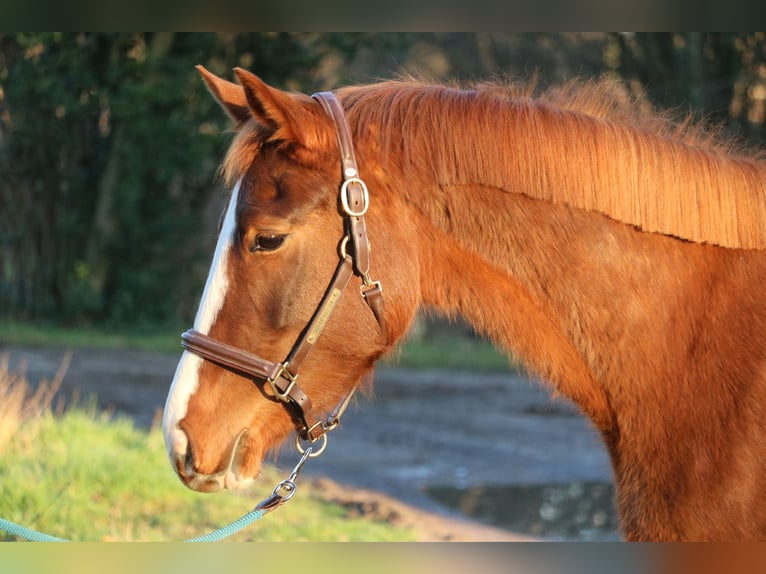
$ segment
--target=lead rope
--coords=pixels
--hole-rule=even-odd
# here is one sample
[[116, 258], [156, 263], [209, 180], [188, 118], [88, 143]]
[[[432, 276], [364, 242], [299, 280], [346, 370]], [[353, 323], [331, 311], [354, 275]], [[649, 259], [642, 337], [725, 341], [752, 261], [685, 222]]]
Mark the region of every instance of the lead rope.
[[[228, 525], [198, 537], [188, 539], [183, 542], [214, 542], [222, 540], [242, 530], [290, 500], [297, 490], [295, 482], [305, 463], [311, 457], [312, 447], [309, 446], [302, 451], [302, 456], [288, 478], [278, 483], [269, 497], [262, 500], [251, 510], [238, 519]], [[8, 520], [0, 518], [0, 531], [33, 542], [72, 542], [70, 540], [53, 536], [48, 534], [33, 530]]]

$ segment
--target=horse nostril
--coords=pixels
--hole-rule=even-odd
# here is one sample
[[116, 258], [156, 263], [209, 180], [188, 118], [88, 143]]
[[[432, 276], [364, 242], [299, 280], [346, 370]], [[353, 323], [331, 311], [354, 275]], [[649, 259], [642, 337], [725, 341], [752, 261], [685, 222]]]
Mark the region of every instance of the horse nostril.
[[[191, 476], [191, 475], [196, 473], [197, 470], [194, 465], [194, 459], [191, 447], [188, 447], [186, 451], [183, 461], [184, 469], [187, 476]], [[180, 462], [180, 456], [179, 458], [179, 464]]]
[[181, 427], [175, 425], [166, 431], [165, 438], [169, 457], [177, 472], [181, 478], [188, 477], [194, 473], [194, 466], [193, 455], [190, 442], [187, 434]]
[[190, 447], [184, 452], [177, 452], [175, 455], [174, 463], [178, 474], [185, 482], [195, 475], [196, 471], [194, 467], [194, 458]]

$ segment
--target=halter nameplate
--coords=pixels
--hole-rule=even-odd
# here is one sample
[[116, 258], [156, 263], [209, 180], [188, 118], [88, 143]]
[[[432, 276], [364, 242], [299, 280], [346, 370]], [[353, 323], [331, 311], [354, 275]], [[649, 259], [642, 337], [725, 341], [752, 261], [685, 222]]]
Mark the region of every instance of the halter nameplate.
[[[382, 289], [380, 282], [370, 279], [370, 247], [364, 216], [369, 206], [369, 194], [366, 184], [360, 179], [350, 129], [341, 106], [332, 92], [321, 92], [312, 95], [334, 121], [340, 151], [343, 179], [339, 192], [347, 231], [341, 241], [340, 261], [324, 295], [311, 319], [285, 360], [279, 363], [267, 360], [255, 354], [224, 343], [194, 330], [188, 330], [182, 336], [182, 345], [184, 349], [233, 372], [269, 383], [274, 399], [283, 402], [291, 415], [300, 438], [312, 443], [323, 438], [326, 442], [326, 433], [336, 427], [356, 388], [352, 389], [325, 421], [313, 415], [311, 399], [297, 385], [298, 371], [321, 335], [352, 275], [362, 277], [361, 294], [374, 314], [384, 338], [386, 331], [383, 315]], [[312, 456], [318, 455], [324, 450], [325, 442]], [[299, 450], [304, 451], [297, 442]]]

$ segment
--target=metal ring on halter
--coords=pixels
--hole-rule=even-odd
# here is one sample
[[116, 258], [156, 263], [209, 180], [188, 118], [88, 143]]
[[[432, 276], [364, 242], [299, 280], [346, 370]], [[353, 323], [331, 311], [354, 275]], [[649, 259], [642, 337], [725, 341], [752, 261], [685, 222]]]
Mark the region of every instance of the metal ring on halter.
[[313, 458], [318, 456], [322, 454], [326, 447], [328, 442], [326, 434], [322, 434], [317, 440], [321, 440], [320, 446], [315, 450], [311, 447], [304, 448], [301, 442], [301, 437], [296, 434], [295, 445], [300, 454], [305, 454], [308, 450], [312, 449], [308, 456], [309, 458]]
[[350, 239], [349, 235], [345, 235], [341, 241], [340, 245], [339, 246], [339, 253], [341, 260], [345, 260], [348, 255], [347, 250], [347, 245]]
[[[363, 180], [357, 177], [351, 177], [343, 182], [340, 192], [340, 198], [345, 213], [352, 217], [361, 217], [366, 213], [369, 206], [369, 193], [366, 185]], [[363, 207], [357, 211], [352, 210], [349, 204], [348, 191], [348, 186], [352, 183], [356, 183], [361, 186], [363, 195]]]

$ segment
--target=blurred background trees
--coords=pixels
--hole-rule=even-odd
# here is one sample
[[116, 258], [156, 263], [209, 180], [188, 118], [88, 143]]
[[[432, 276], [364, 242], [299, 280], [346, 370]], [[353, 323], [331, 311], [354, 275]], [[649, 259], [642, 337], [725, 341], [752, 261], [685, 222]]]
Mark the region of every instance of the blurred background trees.
[[438, 80], [470, 80], [506, 77], [522, 79], [536, 73], [544, 84], [607, 74], [623, 80], [631, 91], [646, 95], [653, 104], [695, 114], [721, 124], [761, 148], [766, 142], [766, 34], [762, 33], [512, 33], [252, 33], [20, 33], [0, 35], [0, 318], [130, 327], [184, 325], [191, 320], [204, 282], [224, 195], [216, 179], [216, 168], [228, 143], [226, 119], [207, 94], [193, 67], [199, 63], [230, 79], [233, 66], [246, 67], [280, 88], [309, 92], [408, 73]]

